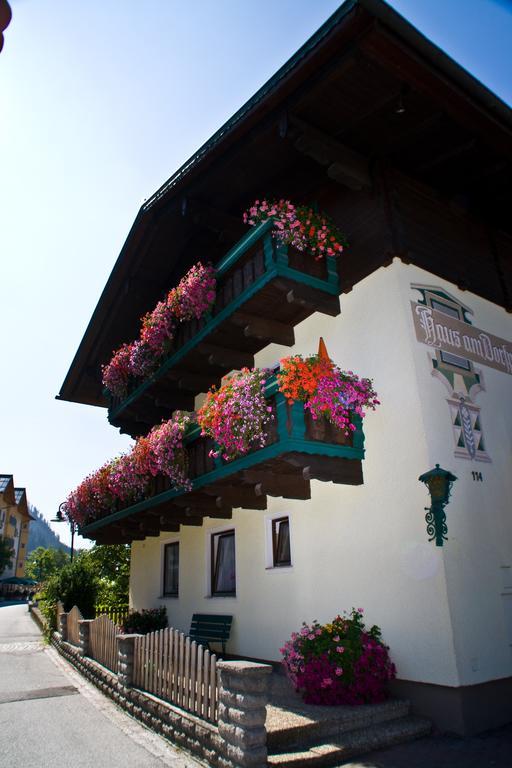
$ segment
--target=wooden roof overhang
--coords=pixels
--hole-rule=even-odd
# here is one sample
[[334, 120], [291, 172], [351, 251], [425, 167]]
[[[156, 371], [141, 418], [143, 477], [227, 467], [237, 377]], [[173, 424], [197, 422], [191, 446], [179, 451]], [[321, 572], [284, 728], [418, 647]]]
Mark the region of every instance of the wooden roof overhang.
[[137, 337], [140, 319], [198, 258], [217, 263], [246, 231], [241, 221], [242, 211], [258, 196], [283, 196], [299, 201], [317, 201], [347, 233], [351, 246], [340, 265], [341, 292], [398, 255], [511, 310], [512, 306], [512, 233], [508, 202], [511, 196], [512, 114], [509, 108], [380, 0], [351, 0], [345, 3], [265, 86], [142, 206], [106, 285], [58, 397], [70, 401], [107, 406], [101, 385], [100, 368], [119, 344]]

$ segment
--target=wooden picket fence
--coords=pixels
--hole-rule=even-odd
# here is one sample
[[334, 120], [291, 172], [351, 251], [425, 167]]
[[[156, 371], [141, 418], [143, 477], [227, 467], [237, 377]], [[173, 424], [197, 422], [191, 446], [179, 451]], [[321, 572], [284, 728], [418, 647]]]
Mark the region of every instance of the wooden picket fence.
[[89, 650], [88, 655], [95, 660], [115, 673], [117, 673], [118, 667], [118, 652], [116, 636], [121, 633], [120, 627], [106, 615], [102, 615], [89, 623]]
[[63, 603], [59, 600], [57, 603], [56, 610], [56, 625], [58, 631], [60, 628], [60, 615], [61, 615], [66, 612], [65, 611]]
[[218, 710], [218, 689], [217, 656], [175, 629], [168, 628], [135, 638], [134, 666], [134, 685], [206, 720], [216, 723]]
[[68, 642], [74, 645], [80, 645], [79, 634], [79, 627], [78, 622], [82, 620], [83, 616], [77, 606], [75, 605], [67, 615], [67, 638]]

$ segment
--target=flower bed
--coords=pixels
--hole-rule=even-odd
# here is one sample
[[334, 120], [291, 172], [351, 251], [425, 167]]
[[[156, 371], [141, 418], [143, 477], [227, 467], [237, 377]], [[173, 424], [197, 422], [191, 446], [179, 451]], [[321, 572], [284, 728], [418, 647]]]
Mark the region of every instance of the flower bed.
[[315, 620], [311, 625], [303, 624], [299, 632], [295, 632], [281, 650], [284, 666], [288, 675], [298, 691], [302, 691], [305, 703], [327, 705], [353, 705], [377, 703], [387, 699], [387, 682], [395, 677], [396, 669], [389, 657], [389, 648], [381, 641], [381, 630], [375, 625], [367, 630], [363, 621], [363, 608], [353, 609], [349, 615], [338, 616], [329, 624], [321, 625]]

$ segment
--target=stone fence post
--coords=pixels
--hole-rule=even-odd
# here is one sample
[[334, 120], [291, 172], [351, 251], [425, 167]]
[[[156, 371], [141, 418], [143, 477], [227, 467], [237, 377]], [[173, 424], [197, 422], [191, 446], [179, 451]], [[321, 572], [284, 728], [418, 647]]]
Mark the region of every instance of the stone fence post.
[[265, 726], [269, 676], [273, 668], [269, 665], [243, 661], [220, 661], [217, 665], [220, 675], [218, 722], [219, 733], [225, 743], [224, 751], [228, 764], [245, 768], [267, 768], [267, 736]]
[[128, 634], [124, 635], [116, 635], [118, 646], [118, 680], [123, 686], [128, 687], [133, 686], [134, 657], [135, 643], [135, 639], [141, 635], [136, 634]]
[[93, 620], [78, 620], [79, 634], [79, 640], [80, 652], [79, 650], [81, 656], [88, 656], [89, 654], [90, 630], [90, 626]]
[[67, 641], [67, 617], [68, 619], [67, 613], [62, 612], [59, 616], [59, 625], [58, 629], [60, 634], [63, 641]]

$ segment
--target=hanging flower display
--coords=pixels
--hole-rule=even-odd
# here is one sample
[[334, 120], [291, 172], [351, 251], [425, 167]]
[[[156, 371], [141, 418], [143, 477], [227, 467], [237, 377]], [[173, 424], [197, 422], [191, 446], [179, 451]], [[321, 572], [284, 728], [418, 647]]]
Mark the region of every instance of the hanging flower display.
[[200, 262], [193, 266], [180, 282], [176, 288], [171, 290], [167, 298], [167, 303], [173, 315], [180, 321], [199, 319], [211, 309], [215, 300], [216, 290], [215, 270], [211, 264], [204, 266]]
[[139, 339], [131, 344], [130, 361], [130, 372], [133, 377], [145, 378], [153, 373], [157, 366], [158, 360], [153, 351], [149, 346]]
[[154, 427], [147, 436], [138, 438], [131, 451], [112, 460], [86, 478], [82, 482], [66, 499], [68, 517], [79, 525], [96, 518], [107, 512], [120, 502], [124, 504], [134, 503], [145, 496], [152, 477], [161, 474], [169, 478], [172, 488], [190, 490], [191, 484], [187, 476], [186, 456], [183, 445], [183, 440], [186, 430], [193, 420], [193, 415], [183, 412], [177, 411], [170, 420]]
[[353, 371], [344, 372], [330, 360], [321, 341], [319, 354], [306, 357], [296, 355], [280, 360], [280, 369], [277, 375], [280, 390], [290, 403], [302, 401], [314, 420], [325, 417], [334, 425], [348, 433], [356, 428], [350, 418], [353, 412], [364, 418], [364, 409], [375, 409], [380, 403], [374, 390], [371, 379], [358, 377]]
[[296, 206], [288, 200], [268, 201], [264, 199], [255, 201], [251, 207], [243, 214], [244, 223], [255, 226], [273, 217], [275, 227], [274, 236], [284, 244], [291, 246], [300, 251], [307, 251], [317, 260], [321, 259], [326, 256], [335, 256], [341, 253], [347, 244], [345, 237], [336, 226], [330, 217], [323, 213], [317, 213], [312, 208], [305, 206]]
[[103, 385], [114, 395], [123, 397], [127, 394], [130, 377], [144, 379], [154, 373], [163, 358], [170, 350], [177, 324], [192, 319], [199, 319], [211, 309], [215, 300], [216, 292], [215, 268], [210, 264], [205, 266], [199, 262], [190, 269], [175, 288], [171, 289], [163, 301], [158, 302], [155, 308], [142, 317], [139, 338], [130, 344], [125, 344], [113, 354], [111, 361], [101, 369]]
[[211, 437], [219, 447], [218, 452], [211, 452], [215, 456], [221, 455], [225, 460], [230, 460], [256, 447], [264, 447], [267, 439], [266, 427], [273, 419], [272, 408], [268, 403], [264, 394], [264, 386], [269, 374], [269, 370], [245, 368], [229, 377], [219, 389], [214, 387], [208, 392], [205, 402], [196, 415], [203, 434]]
[[[219, 388], [212, 386], [197, 414], [176, 411], [171, 419], [152, 428], [146, 437], [138, 438], [132, 450], [106, 464], [83, 481], [67, 500], [70, 518], [80, 525], [85, 521], [107, 513], [121, 503], [126, 506], [148, 495], [152, 478], [162, 475], [169, 479], [172, 487], [186, 491], [193, 489], [188, 477], [187, 457], [183, 441], [186, 430], [193, 423], [198, 422], [202, 435], [211, 438], [215, 445], [209, 456], [230, 461], [268, 444], [271, 425], [275, 418], [272, 405], [265, 395], [265, 386], [272, 373], [269, 369], [245, 368], [227, 377]], [[370, 379], [361, 378], [351, 371], [342, 371], [329, 357], [321, 338], [318, 354], [307, 356], [295, 355], [282, 359], [276, 375], [278, 391], [291, 403], [300, 400], [313, 419], [325, 418], [347, 435], [356, 428], [353, 422], [353, 413], [363, 417], [365, 409], [375, 409], [379, 402]], [[126, 358], [139, 354], [142, 362], [151, 361], [149, 346], [140, 341], [124, 347], [115, 354], [117, 382], [125, 383]], [[191, 301], [190, 312], [200, 311], [200, 305]], [[271, 389], [275, 393], [275, 380]]]
[[117, 396], [122, 397], [126, 395], [129, 381], [131, 374], [131, 361], [132, 345], [128, 344], [123, 344], [114, 354], [109, 364], [102, 367], [102, 377], [103, 385], [113, 394]]
[[297, 690], [302, 691], [305, 703], [328, 705], [353, 705], [377, 703], [387, 699], [387, 682], [396, 676], [395, 666], [389, 658], [389, 648], [381, 641], [381, 630], [375, 625], [368, 629], [364, 625], [362, 607], [337, 617], [329, 624], [321, 625], [315, 620], [311, 625], [304, 623], [299, 631], [294, 633], [280, 650], [283, 656], [283, 664], [287, 673]]
[[173, 338], [176, 323], [174, 314], [168, 301], [159, 301], [152, 312], [149, 312], [143, 316], [140, 335], [140, 341], [156, 356], [162, 356], [168, 349]]

